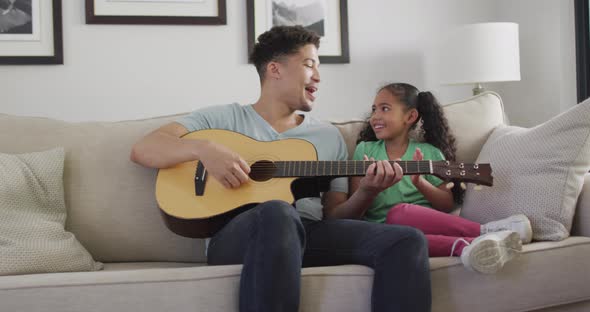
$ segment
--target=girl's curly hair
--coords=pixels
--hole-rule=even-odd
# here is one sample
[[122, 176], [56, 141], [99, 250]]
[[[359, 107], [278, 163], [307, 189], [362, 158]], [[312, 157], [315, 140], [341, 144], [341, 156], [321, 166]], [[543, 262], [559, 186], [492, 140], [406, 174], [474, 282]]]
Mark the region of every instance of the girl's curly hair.
[[[380, 88], [378, 92], [385, 90], [389, 92], [399, 100], [406, 107], [406, 111], [410, 109], [415, 108], [420, 115], [410, 129], [414, 129], [422, 119], [421, 128], [423, 135], [424, 141], [438, 148], [443, 154], [448, 161], [456, 161], [456, 140], [449, 128], [447, 120], [438, 101], [431, 92], [420, 92], [415, 86], [405, 83], [391, 83]], [[368, 121], [369, 117], [364, 128], [361, 130], [357, 144], [363, 141], [376, 141], [378, 140], [369, 122]], [[461, 204], [463, 200], [464, 191], [457, 182], [452, 189], [454, 201]]]

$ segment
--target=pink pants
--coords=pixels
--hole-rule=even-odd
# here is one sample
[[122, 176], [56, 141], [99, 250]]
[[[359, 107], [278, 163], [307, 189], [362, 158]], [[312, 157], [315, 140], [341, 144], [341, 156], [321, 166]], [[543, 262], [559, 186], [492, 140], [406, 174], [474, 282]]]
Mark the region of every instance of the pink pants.
[[411, 226], [421, 230], [425, 235], [429, 244], [429, 256], [434, 257], [446, 257], [451, 256], [452, 245], [458, 240], [453, 251], [453, 256], [460, 256], [466, 244], [460, 240], [461, 238], [468, 242], [481, 235], [481, 224], [453, 215], [441, 212], [434, 209], [406, 203], [394, 205], [388, 213], [386, 219], [386, 224], [393, 224]]

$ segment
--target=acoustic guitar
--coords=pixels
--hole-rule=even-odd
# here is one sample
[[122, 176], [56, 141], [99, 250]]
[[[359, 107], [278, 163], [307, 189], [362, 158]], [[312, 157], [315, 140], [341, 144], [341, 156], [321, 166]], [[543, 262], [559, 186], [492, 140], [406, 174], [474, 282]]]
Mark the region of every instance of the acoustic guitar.
[[[329, 178], [365, 175], [368, 166], [375, 161], [318, 161], [314, 145], [302, 139], [290, 139], [262, 142], [232, 131], [215, 129], [209, 129], [188, 133], [182, 138], [189, 139], [207, 139], [227, 147], [240, 155], [251, 166], [250, 180], [236, 189], [227, 189], [214, 178], [209, 177], [202, 163], [198, 161], [191, 161], [179, 164], [173, 167], [159, 170], [156, 182], [156, 198], [168, 229], [182, 236], [198, 238], [211, 237], [233, 217], [259, 203], [275, 199], [292, 203], [296, 200], [294, 194], [298, 179], [317, 177]], [[395, 161], [402, 167], [404, 175], [423, 174], [434, 175], [446, 181], [460, 181], [482, 185], [491, 186], [493, 182], [490, 164], [470, 164], [423, 160], [421, 161]], [[309, 183], [310, 179], [303, 179], [300, 185]]]

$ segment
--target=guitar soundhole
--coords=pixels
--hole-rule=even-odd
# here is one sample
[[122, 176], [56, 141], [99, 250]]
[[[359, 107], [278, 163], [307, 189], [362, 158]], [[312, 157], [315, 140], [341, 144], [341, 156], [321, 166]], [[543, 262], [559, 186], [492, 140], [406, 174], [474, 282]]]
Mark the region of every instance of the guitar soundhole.
[[276, 174], [277, 168], [275, 164], [271, 161], [265, 160], [261, 160], [263, 161], [258, 161], [251, 165], [251, 171], [249, 176], [252, 180], [260, 182], [269, 180]]

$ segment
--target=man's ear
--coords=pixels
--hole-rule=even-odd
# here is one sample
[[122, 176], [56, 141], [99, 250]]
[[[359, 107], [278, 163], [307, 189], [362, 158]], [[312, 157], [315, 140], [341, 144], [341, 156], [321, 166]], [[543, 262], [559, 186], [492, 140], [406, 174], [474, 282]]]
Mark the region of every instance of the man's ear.
[[272, 61], [268, 63], [266, 67], [266, 76], [271, 79], [280, 79], [281, 75], [281, 70], [280, 65], [278, 62], [274, 62]]

